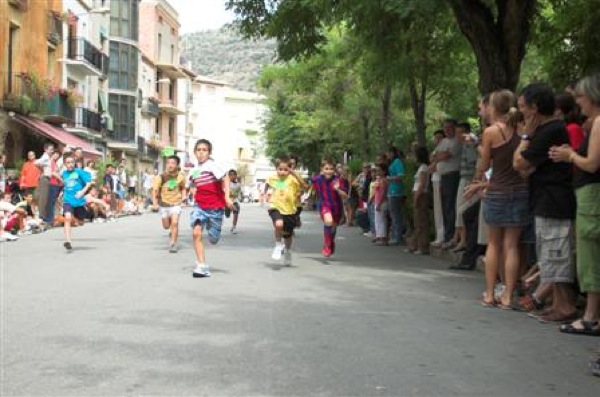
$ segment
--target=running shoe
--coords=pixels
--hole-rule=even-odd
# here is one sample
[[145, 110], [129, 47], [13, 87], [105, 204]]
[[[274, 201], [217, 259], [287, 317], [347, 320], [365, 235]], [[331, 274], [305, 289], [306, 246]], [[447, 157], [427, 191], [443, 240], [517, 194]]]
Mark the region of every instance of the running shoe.
[[193, 277], [196, 278], [203, 278], [210, 277], [211, 275], [209, 268], [209, 266], [205, 264], [203, 265], [196, 263], [196, 267], [193, 271]]
[[235, 234], [233, 235], [237, 234], [237, 232], [235, 228], [236, 227], [232, 227], [230, 230], [231, 234]]
[[286, 248], [284, 255], [284, 264], [287, 266], [292, 266], [292, 254], [291, 250], [287, 249]]
[[322, 255], [325, 257], [330, 257], [332, 255], [332, 251], [330, 247], [326, 246], [324, 246], [322, 250]]
[[9, 242], [18, 240], [20, 238], [17, 236], [13, 235], [9, 233], [5, 233], [0, 237], [0, 241], [5, 241]]
[[281, 260], [284, 251], [284, 247], [279, 245], [276, 245], [273, 250], [271, 258], [276, 261]]
[[176, 244], [172, 244], [171, 246], [170, 244], [169, 251], [171, 253], [177, 253], [178, 251], [177, 245]]
[[63, 244], [63, 245], [68, 251], [72, 250], [72, 246], [71, 242], [68, 242], [68, 241]]

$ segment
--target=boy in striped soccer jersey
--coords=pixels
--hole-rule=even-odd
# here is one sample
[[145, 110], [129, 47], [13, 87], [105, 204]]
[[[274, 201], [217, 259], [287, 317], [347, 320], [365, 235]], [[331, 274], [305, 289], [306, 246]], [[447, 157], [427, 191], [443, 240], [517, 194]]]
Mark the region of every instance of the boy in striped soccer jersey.
[[344, 211], [343, 206], [343, 200], [347, 199], [347, 194], [345, 193], [343, 184], [335, 173], [335, 163], [328, 159], [324, 159], [322, 163], [321, 173], [312, 179], [312, 184], [313, 188], [317, 193], [320, 199], [320, 213], [324, 223], [324, 246], [322, 250], [323, 256], [328, 257], [332, 255], [335, 251], [335, 238], [337, 227]]
[[229, 187], [229, 178], [226, 170], [215, 162], [210, 156], [212, 149], [212, 145], [208, 140], [200, 139], [195, 143], [195, 154], [199, 164], [190, 171], [188, 183], [195, 191], [194, 198], [194, 207], [190, 215], [191, 225], [193, 232], [193, 244], [197, 259], [195, 268], [193, 272], [193, 277], [210, 277], [210, 267], [206, 264], [202, 237], [203, 229], [207, 229], [208, 238], [211, 244], [216, 244], [220, 238], [225, 206], [230, 209], [234, 208], [230, 198]]

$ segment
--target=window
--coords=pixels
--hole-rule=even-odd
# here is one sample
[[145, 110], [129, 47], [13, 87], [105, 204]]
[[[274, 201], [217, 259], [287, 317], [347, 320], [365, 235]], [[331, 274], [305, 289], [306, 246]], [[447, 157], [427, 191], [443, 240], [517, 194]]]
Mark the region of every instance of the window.
[[139, 52], [137, 48], [128, 44], [115, 42], [110, 42], [109, 73], [109, 84], [110, 88], [120, 89], [133, 91], [137, 89], [138, 71], [138, 62]]
[[171, 63], [174, 64], [175, 64], [175, 50], [174, 45], [171, 45], [170, 50], [171, 48]]
[[139, 22], [138, 3], [139, 0], [119, 0], [119, 1], [110, 1], [111, 9], [110, 34], [113, 36], [126, 38], [138, 41], [139, 32], [138, 31]]
[[110, 113], [113, 118], [113, 138], [123, 142], [133, 142], [135, 139], [135, 122], [136, 100], [136, 96], [120, 95], [110, 94], [109, 105]]
[[18, 27], [11, 24], [9, 34], [7, 69], [8, 74], [7, 89], [8, 92], [12, 92], [13, 84], [13, 74], [15, 74], [14, 65], [14, 56], [16, 51], [18, 31]]
[[158, 21], [161, 25], [163, 22], [163, 17], [162, 16], [158, 16]]
[[159, 61], [161, 60], [162, 44], [162, 35], [160, 32], [158, 35], [158, 43], [157, 48], [158, 52], [157, 53], [157, 57]]

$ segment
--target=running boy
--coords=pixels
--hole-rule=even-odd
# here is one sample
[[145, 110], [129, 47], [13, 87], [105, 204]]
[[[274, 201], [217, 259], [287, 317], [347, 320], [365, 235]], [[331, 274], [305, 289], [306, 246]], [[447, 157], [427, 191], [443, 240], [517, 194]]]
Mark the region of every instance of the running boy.
[[69, 252], [72, 248], [71, 226], [73, 221], [73, 217], [82, 222], [87, 217], [85, 193], [92, 187], [91, 174], [80, 168], [75, 168], [75, 159], [72, 157], [67, 157], [65, 160], [66, 169], [62, 172], [61, 177], [64, 186], [63, 195], [63, 208], [65, 241], [64, 246]]
[[166, 165], [166, 171], [154, 179], [152, 192], [153, 202], [153, 210], [156, 211], [160, 208], [160, 212], [162, 221], [162, 225], [165, 230], [170, 230], [170, 241], [169, 252], [176, 253], [178, 249], [177, 245], [179, 229], [179, 219], [182, 209], [182, 203], [186, 197], [186, 187], [185, 178], [179, 171], [180, 158], [175, 155], [167, 156]]
[[193, 233], [193, 242], [196, 255], [196, 266], [193, 272], [193, 277], [211, 277], [210, 268], [206, 262], [202, 237], [203, 229], [207, 229], [208, 237], [211, 244], [216, 244], [220, 239], [224, 208], [234, 209], [233, 204], [230, 199], [229, 186], [229, 178], [225, 170], [210, 157], [212, 150], [212, 145], [207, 139], [201, 139], [196, 142], [194, 151], [199, 164], [191, 170], [188, 183], [195, 190], [194, 199], [194, 206], [190, 216]]
[[314, 176], [312, 180], [313, 187], [320, 199], [320, 213], [324, 223], [324, 246], [322, 250], [323, 256], [328, 257], [335, 253], [335, 238], [338, 225], [344, 212], [343, 201], [347, 198], [347, 194], [343, 190], [343, 186], [340, 180], [335, 174], [335, 162], [325, 158], [322, 162], [321, 174]]
[[[272, 259], [279, 260], [285, 252], [285, 261], [287, 265], [291, 265], [291, 249], [293, 232], [296, 225], [297, 202], [297, 198], [302, 189], [307, 187], [305, 181], [291, 168], [291, 161], [287, 158], [281, 158], [277, 160], [276, 167], [277, 173], [268, 179], [267, 183], [272, 190], [272, 196], [269, 214], [273, 222], [275, 238], [275, 246], [272, 255]], [[283, 238], [284, 244], [281, 243]]]
[[230, 216], [233, 212], [232, 226], [230, 230], [232, 234], [237, 234], [236, 230], [240, 209], [239, 199], [241, 196], [242, 191], [240, 182], [238, 180], [238, 176], [236, 171], [232, 169], [228, 172], [229, 180], [230, 180], [229, 187], [229, 196], [234, 206], [233, 210], [228, 209], [230, 208], [225, 208], [225, 215], [228, 219]]

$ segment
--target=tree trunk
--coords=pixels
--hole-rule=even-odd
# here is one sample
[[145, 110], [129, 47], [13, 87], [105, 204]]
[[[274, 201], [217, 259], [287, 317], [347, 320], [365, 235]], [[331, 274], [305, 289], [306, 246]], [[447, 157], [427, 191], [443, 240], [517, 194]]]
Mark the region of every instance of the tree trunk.
[[369, 120], [368, 113], [365, 107], [361, 107], [359, 112], [359, 116], [362, 123], [363, 133], [363, 139], [364, 139], [362, 155], [364, 161], [369, 161], [371, 158], [371, 150], [370, 152], [371, 143], [369, 127]]
[[385, 150], [390, 143], [389, 138], [389, 126], [391, 118], [391, 105], [392, 87], [390, 83], [385, 84], [384, 92], [382, 98], [382, 114], [380, 130], [381, 130], [381, 141], [382, 149]]
[[427, 143], [426, 138], [426, 124], [425, 120], [426, 100], [426, 83], [422, 82], [419, 90], [414, 79], [411, 79], [409, 83], [409, 90], [412, 109], [415, 121], [417, 145], [425, 147]]
[[536, 7], [537, 0], [495, 0], [495, 11], [479, 0], [447, 0], [453, 11], [460, 29], [470, 43], [475, 53], [479, 71], [479, 90], [483, 95], [497, 89], [506, 88], [514, 91], [519, 81], [522, 60], [525, 56], [530, 30]]

